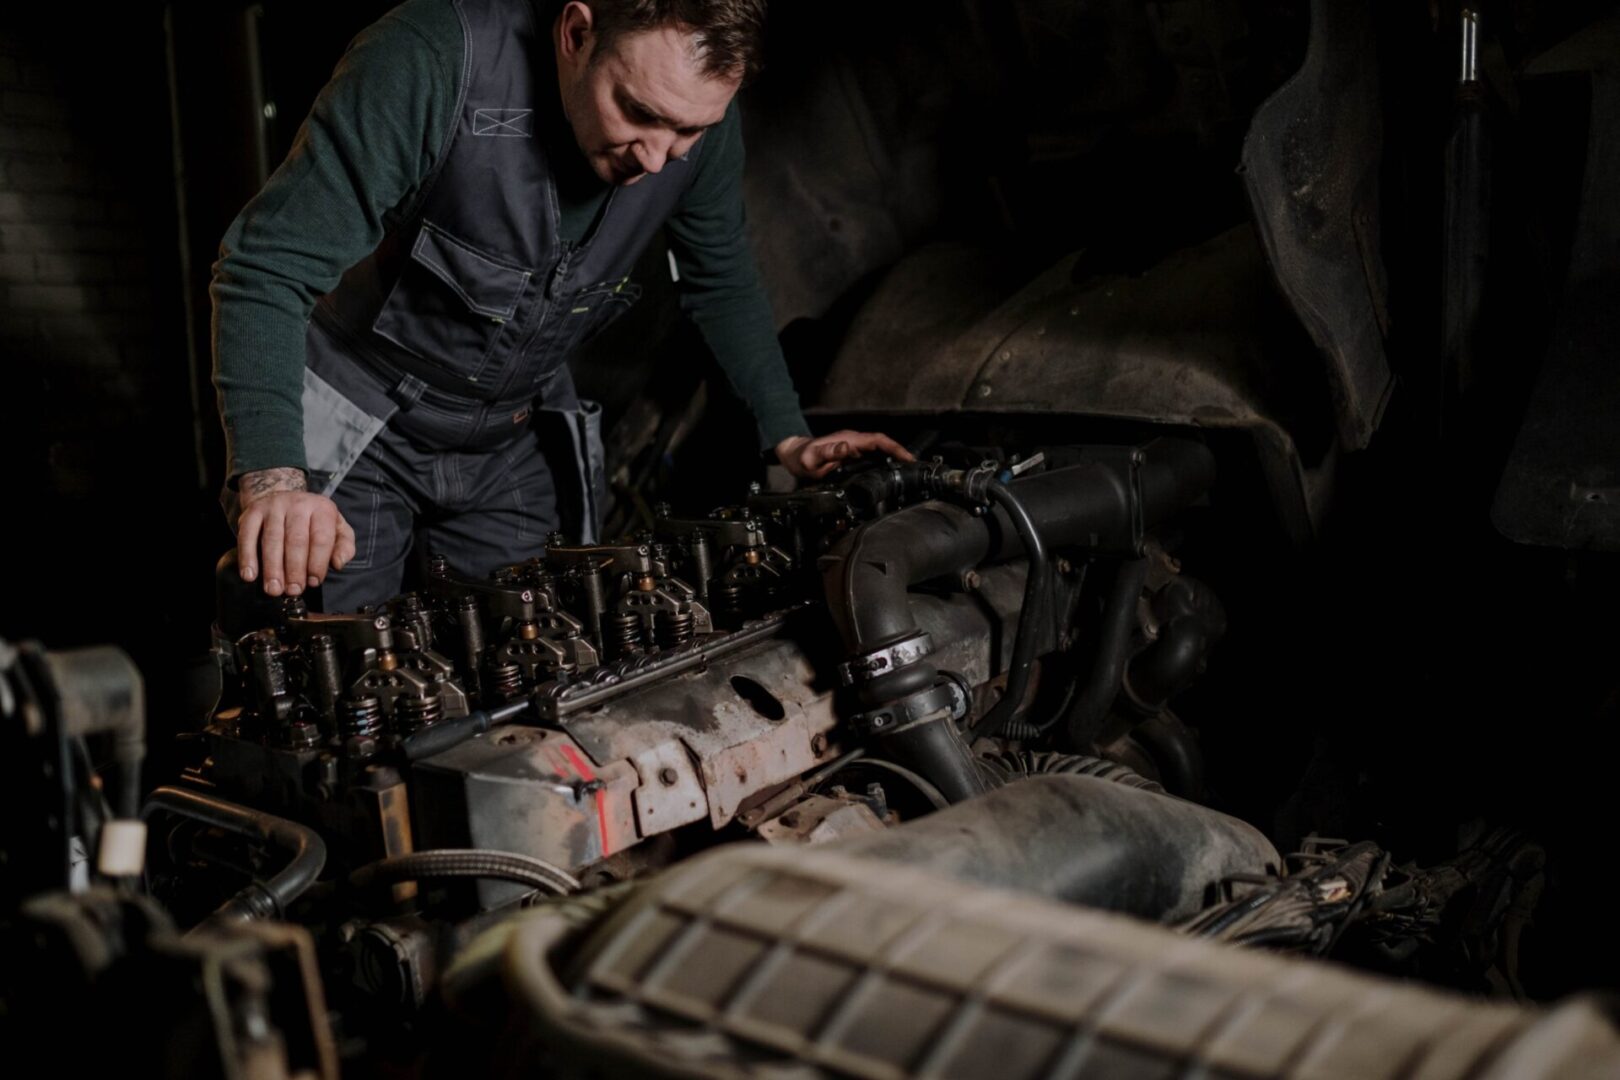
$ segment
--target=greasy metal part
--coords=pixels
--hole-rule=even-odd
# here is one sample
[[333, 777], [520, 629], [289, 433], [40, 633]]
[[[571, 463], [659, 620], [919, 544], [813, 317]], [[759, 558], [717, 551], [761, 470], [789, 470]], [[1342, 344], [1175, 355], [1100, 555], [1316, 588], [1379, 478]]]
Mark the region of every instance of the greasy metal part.
[[600, 666], [576, 682], [548, 686], [534, 697], [536, 712], [546, 720], [560, 720], [572, 714], [598, 706], [620, 695], [667, 677], [701, 667], [733, 651], [777, 635], [792, 611], [773, 614], [729, 633], [694, 640], [666, 652], [620, 663]]
[[[576, 870], [652, 837], [700, 821], [718, 830], [738, 818], [751, 827], [763, 819], [745, 813], [783, 788], [828, 768], [841, 725], [835, 685], [824, 679], [807, 654], [822, 627], [807, 614], [721, 653], [724, 662], [684, 666], [681, 672], [625, 688], [568, 711], [561, 719], [562, 732], [509, 724], [470, 736], [470, 721], [443, 721], [405, 744], [412, 761], [420, 844], [438, 847], [474, 847], [520, 852]], [[1025, 580], [1021, 566], [986, 569], [975, 604], [944, 596], [920, 594], [911, 601], [918, 625], [935, 643], [933, 658], [973, 684], [984, 682], [1006, 659], [986, 645], [1008, 641]], [[515, 898], [512, 887], [486, 882], [478, 887], [479, 904], [488, 908]], [[442, 739], [438, 753], [420, 752], [415, 739]]]
[[1341, 441], [1349, 449], [1366, 448], [1380, 422], [1394, 383], [1387, 352], [1389, 288], [1382, 256], [1380, 194], [1383, 128], [1377, 45], [1370, 5], [1329, 0], [1312, 0], [1308, 49], [1302, 66], [1253, 116], [1242, 154], [1242, 172], [1256, 224], [1280, 288], [1325, 357]]
[[[473, 849], [523, 855], [574, 872], [639, 842], [634, 797], [641, 779], [625, 757], [592, 758], [578, 740], [563, 732], [509, 724], [464, 741], [413, 766], [413, 792], [420, 849]], [[517, 899], [529, 890], [505, 881], [485, 879], [471, 885], [480, 909], [489, 910]]]
[[326, 846], [318, 834], [306, 826], [209, 795], [173, 787], [161, 787], [152, 792], [141, 812], [144, 820], [159, 812], [172, 814], [231, 832], [270, 846], [287, 858], [284, 866], [265, 882], [255, 882], [222, 904], [213, 915], [228, 922], [283, 917], [291, 905], [317, 880], [326, 862]]
[[304, 927], [268, 922], [208, 923], [182, 936], [156, 901], [123, 890], [97, 887], [74, 893], [59, 891], [36, 895], [9, 915], [0, 937], [0, 1000], [5, 1001], [4, 1042], [14, 1063], [55, 1061], [73, 1075], [141, 1075], [239, 1080], [338, 1080], [338, 1061], [314, 941]]
[[[959, 416], [964, 419], [1016, 417], [1030, 424], [1080, 417], [1242, 433], [1251, 443], [1285, 537], [1302, 544], [1314, 537], [1327, 503], [1337, 459], [1331, 404], [1318, 375], [1302, 354], [1311, 344], [1267, 341], [1256, 328], [1290, 317], [1277, 300], [1275, 284], [1252, 228], [1245, 225], [1169, 257], [1143, 274], [1100, 277], [1076, 272], [1077, 257], [1065, 258], [1011, 294], [993, 294], [977, 308], [941, 302], [941, 279], [976, 272], [984, 253], [936, 245], [923, 248], [898, 263], [858, 315], [837, 356], [812, 414], [828, 424], [875, 425], [884, 417]], [[897, 354], [912, 358], [906, 365], [891, 362]]]
[[143, 679], [132, 661], [122, 650], [107, 645], [90, 648], [44, 652], [43, 660], [53, 679], [52, 693], [62, 732], [69, 738], [103, 735], [112, 735], [112, 754], [117, 773], [113, 804], [119, 817], [133, 820], [138, 814], [141, 792], [140, 773], [145, 754], [145, 700]]
[[768, 844], [822, 844], [883, 831], [884, 823], [866, 799], [847, 795], [840, 797], [807, 795], [780, 813], [762, 822], [756, 829], [757, 835]]
[[838, 845], [788, 849], [735, 845], [690, 860], [642, 888], [587, 932], [564, 913], [533, 911], [492, 929], [446, 974], [444, 995], [460, 1036], [428, 1079], [471, 1072], [498, 1077], [588, 1071], [602, 1077], [754, 1078], [809, 1074], [892, 1080], [916, 1077], [1078, 1078], [1082, 1080], [1191, 1075], [1337, 1080], [1419, 1075], [1429, 1080], [1583, 1080], [1620, 1072], [1620, 1036], [1605, 1006], [1577, 997], [1546, 1010], [1482, 1000], [1361, 975], [1333, 965], [1219, 946], [1114, 914], [983, 888], [912, 868], [848, 856]]
[[330, 635], [318, 634], [310, 638], [306, 645], [310, 652], [314, 677], [316, 699], [322, 719], [324, 731], [329, 736], [336, 734], [338, 703], [342, 693], [342, 675], [334, 639]]

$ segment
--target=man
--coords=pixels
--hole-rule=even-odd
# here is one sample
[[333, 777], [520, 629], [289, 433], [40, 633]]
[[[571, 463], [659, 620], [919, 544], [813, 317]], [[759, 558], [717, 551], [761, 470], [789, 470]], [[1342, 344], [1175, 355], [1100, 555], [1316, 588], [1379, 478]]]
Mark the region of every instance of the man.
[[742, 145], [734, 95], [757, 68], [765, 0], [408, 0], [358, 37], [317, 101], [288, 159], [227, 231], [213, 279], [215, 374], [230, 456], [227, 504], [237, 501], [239, 573], [275, 597], [322, 585], [326, 610], [351, 610], [397, 593], [416, 535], [460, 571], [477, 574], [533, 554], [558, 524], [593, 538], [602, 458], [594, 406], [576, 399], [565, 360], [639, 295], [627, 274], [656, 231], [667, 224], [685, 310], [756, 417], [761, 440], [794, 475], [812, 479], [865, 450], [910, 456], [884, 434], [848, 432], [812, 439], [799, 409], [745, 237], [741, 192]]

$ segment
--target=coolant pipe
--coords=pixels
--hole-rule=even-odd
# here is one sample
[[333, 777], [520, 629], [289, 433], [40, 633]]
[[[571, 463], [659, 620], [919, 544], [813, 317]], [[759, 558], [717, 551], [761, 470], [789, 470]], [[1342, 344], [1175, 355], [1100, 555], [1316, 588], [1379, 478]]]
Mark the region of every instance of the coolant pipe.
[[1016, 494], [1007, 485], [993, 480], [986, 486], [986, 493], [992, 503], [1004, 509], [1017, 530], [1028, 561], [1028, 571], [1012, 657], [1003, 696], [975, 725], [972, 732], [974, 738], [994, 736], [1018, 713], [1027, 694], [1031, 668], [1034, 662], [1037, 633], [1047, 607], [1051, 570], [1046, 548], [1039, 532]]
[[[860, 709], [870, 711], [899, 704], [935, 689], [941, 676], [924, 651], [901, 662], [868, 660], [921, 635], [909, 605], [909, 588], [923, 581], [950, 576], [983, 564], [1027, 555], [1026, 544], [1005, 505], [983, 514], [946, 502], [932, 501], [910, 506], [848, 534], [821, 562], [827, 604], [853, 666], [862, 669], [853, 679], [852, 694]], [[1214, 478], [1214, 458], [1202, 443], [1166, 438], [1135, 449], [1016, 480], [1007, 485], [1027, 515], [1029, 524], [1048, 549], [1076, 548], [1120, 558], [1140, 558], [1143, 531], [1190, 504], [1207, 490]], [[950, 778], [976, 774], [962, 741], [933, 738], [920, 747], [927, 761], [910, 754], [911, 764], [954, 799], [948, 786], [969, 794], [976, 790], [950, 784]]]
[[160, 810], [268, 844], [289, 856], [283, 868], [266, 881], [252, 883], [216, 909], [211, 918], [232, 921], [278, 918], [317, 880], [326, 863], [326, 846], [318, 834], [304, 825], [199, 792], [166, 786], [153, 791], [140, 815], [145, 820]]
[[1140, 559], [1119, 565], [1104, 613], [1104, 620], [1091, 671], [1083, 688], [1062, 719], [1071, 748], [1085, 753], [1100, 731], [1109, 708], [1119, 694], [1127, 662], [1132, 630], [1136, 626], [1138, 604], [1148, 571], [1147, 559]]

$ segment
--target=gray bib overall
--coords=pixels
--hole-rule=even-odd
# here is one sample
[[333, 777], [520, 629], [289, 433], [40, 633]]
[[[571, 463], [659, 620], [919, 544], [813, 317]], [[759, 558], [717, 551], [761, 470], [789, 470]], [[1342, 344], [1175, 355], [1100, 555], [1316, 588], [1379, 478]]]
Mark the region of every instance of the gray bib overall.
[[[588, 541], [595, 539], [604, 481], [598, 407], [577, 398], [566, 362], [569, 355], [632, 305], [641, 291], [627, 277], [638, 256], [687, 192], [700, 148], [632, 185], [612, 189], [590, 232], [576, 244], [563, 240], [552, 155], [578, 155], [571, 132], [560, 117], [550, 19], [529, 0], [454, 0], [466, 43], [456, 125], [436, 168], [411, 202], [386, 217], [383, 242], [316, 305], [308, 335], [303, 410], [311, 489], [342, 499], [344, 482], [380, 436], [416, 452], [477, 455], [540, 439], [573, 455], [569, 467], [554, 459], [558, 515], [565, 530]], [[529, 550], [514, 550], [514, 559], [534, 553], [545, 538], [525, 537]], [[343, 578], [338, 573], [326, 588], [328, 610]], [[368, 522], [350, 520], [359, 533]]]

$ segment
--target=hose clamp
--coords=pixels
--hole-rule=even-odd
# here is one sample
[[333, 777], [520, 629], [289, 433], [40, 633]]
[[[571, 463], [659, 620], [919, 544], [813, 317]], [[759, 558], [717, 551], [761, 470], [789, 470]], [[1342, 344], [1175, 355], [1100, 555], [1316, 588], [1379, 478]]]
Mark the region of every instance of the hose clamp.
[[839, 666], [838, 673], [841, 684], [846, 687], [874, 679], [915, 663], [932, 653], [933, 649], [931, 638], [927, 632], [920, 632], [911, 637], [865, 654], [854, 657]]
[[944, 676], [932, 686], [877, 709], [851, 717], [850, 722], [857, 734], [864, 736], [882, 736], [893, 735], [918, 725], [943, 720], [957, 721], [968, 713], [969, 697], [957, 680]]

